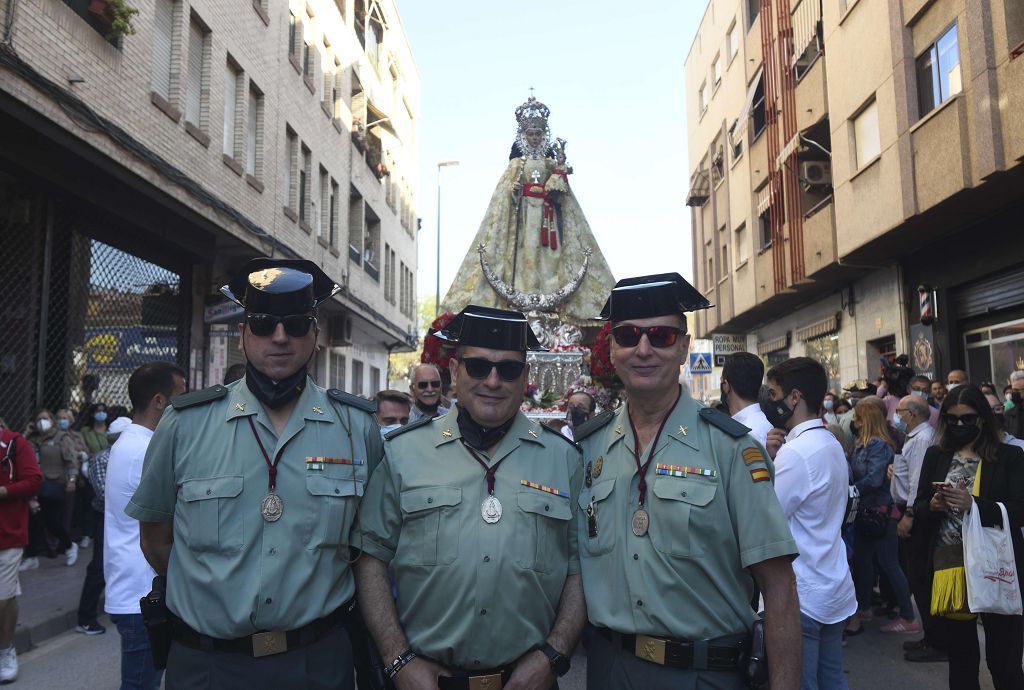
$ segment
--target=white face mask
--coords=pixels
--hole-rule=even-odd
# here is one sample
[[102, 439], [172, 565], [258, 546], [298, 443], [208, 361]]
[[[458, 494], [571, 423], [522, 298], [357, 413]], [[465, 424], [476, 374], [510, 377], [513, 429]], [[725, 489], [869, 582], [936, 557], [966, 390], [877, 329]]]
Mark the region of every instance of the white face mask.
[[963, 384], [957, 383], [951, 383], [947, 385], [947, 392], [951, 391]]
[[925, 391], [917, 390], [912, 390], [910, 395], [916, 396], [922, 398], [927, 398], [927, 394]]
[[826, 411], [830, 411], [834, 408], [834, 404], [833, 400], [829, 399], [825, 399], [823, 402], [823, 406]]
[[381, 440], [384, 440], [385, 436], [389, 433], [402, 427], [402, 425], [398, 424], [389, 425], [380, 427]]
[[44, 433], [48, 431], [52, 428], [53, 424], [48, 418], [43, 418], [38, 420], [36, 425], [39, 431]]

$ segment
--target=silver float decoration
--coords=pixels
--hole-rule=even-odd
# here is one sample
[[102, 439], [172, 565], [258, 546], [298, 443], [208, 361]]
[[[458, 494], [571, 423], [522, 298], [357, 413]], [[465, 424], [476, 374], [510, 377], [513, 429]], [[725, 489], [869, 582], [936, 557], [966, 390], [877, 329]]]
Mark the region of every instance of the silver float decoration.
[[541, 294], [525, 293], [504, 282], [491, 268], [485, 256], [486, 246], [480, 243], [477, 249], [480, 259], [480, 263], [485, 277], [492, 288], [513, 309], [525, 312], [531, 311], [548, 312], [553, 312], [571, 296], [581, 285], [589, 266], [589, 261], [592, 251], [589, 247], [583, 249], [584, 261], [582, 266], [575, 277], [567, 284], [559, 288], [553, 293]]

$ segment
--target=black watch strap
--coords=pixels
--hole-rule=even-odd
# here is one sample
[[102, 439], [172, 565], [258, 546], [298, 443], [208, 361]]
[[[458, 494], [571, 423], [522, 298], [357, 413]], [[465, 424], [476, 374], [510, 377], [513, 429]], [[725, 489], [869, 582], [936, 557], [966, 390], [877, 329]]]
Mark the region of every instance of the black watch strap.
[[547, 656], [552, 672], [558, 677], [562, 677], [570, 670], [571, 662], [569, 658], [559, 652], [546, 642], [534, 646], [533, 650], [540, 651]]
[[389, 680], [393, 680], [400, 670], [417, 657], [417, 655], [411, 648], [397, 657], [389, 664], [384, 667], [384, 671]]

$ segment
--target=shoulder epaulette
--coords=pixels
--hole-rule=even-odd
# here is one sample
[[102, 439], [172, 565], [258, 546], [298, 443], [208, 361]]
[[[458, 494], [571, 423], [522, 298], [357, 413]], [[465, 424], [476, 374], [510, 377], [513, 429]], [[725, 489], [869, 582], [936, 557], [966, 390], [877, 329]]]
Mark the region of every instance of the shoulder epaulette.
[[734, 438], [741, 438], [752, 430], [729, 416], [714, 408], [706, 407], [699, 410], [699, 415], [702, 420], [718, 428]]
[[550, 426], [546, 424], [540, 424], [541, 428], [546, 431], [556, 436], [563, 441], [569, 444], [575, 448], [578, 448], [575, 442], [566, 437], [560, 430], [557, 430]]
[[171, 406], [178, 410], [198, 405], [205, 404], [224, 397], [228, 393], [228, 389], [224, 386], [219, 384], [207, 388], [176, 396], [170, 399]]
[[429, 416], [423, 416], [414, 421], [386, 434], [385, 440], [390, 440], [406, 432], [428, 424], [434, 419]]
[[331, 398], [343, 404], [362, 410], [371, 414], [376, 413], [377, 409], [376, 401], [372, 400], [368, 400], [359, 396], [350, 394], [338, 389], [329, 389], [326, 394]]
[[614, 415], [614, 410], [607, 410], [589, 420], [574, 430], [574, 439], [577, 444], [597, 430], [609, 423]]

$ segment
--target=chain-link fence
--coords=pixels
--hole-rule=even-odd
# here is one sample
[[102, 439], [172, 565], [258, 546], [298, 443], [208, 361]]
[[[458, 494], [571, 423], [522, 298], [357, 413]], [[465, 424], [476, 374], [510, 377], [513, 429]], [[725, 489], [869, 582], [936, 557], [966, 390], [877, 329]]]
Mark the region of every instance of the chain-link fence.
[[3, 328], [0, 332], [0, 415], [11, 428], [21, 429], [37, 407], [68, 407], [76, 411], [93, 402], [130, 407], [126, 383], [132, 371], [143, 363], [158, 360], [187, 364], [188, 308], [181, 295], [180, 275], [89, 236], [98, 219], [80, 208], [59, 204], [32, 190], [0, 179], [0, 293]]

